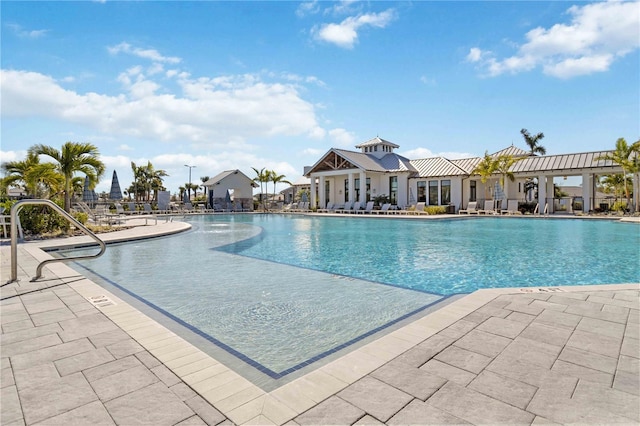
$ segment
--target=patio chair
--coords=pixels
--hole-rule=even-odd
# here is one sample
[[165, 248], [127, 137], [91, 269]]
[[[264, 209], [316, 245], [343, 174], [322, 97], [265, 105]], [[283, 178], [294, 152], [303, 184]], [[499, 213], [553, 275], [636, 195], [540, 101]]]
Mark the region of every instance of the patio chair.
[[356, 213], [361, 214], [369, 214], [373, 211], [374, 203], [373, 201], [370, 201], [366, 203], [365, 209], [356, 211]]
[[478, 214], [487, 214], [496, 215], [498, 214], [495, 209], [495, 201], [493, 200], [485, 200], [484, 203], [484, 208], [480, 210], [478, 210]]
[[390, 211], [391, 204], [390, 203], [386, 203], [381, 206], [380, 210], [374, 210], [370, 213], [379, 214], [388, 214], [392, 211]]
[[334, 208], [334, 204], [333, 202], [329, 202], [328, 204], [327, 202], [326, 208], [316, 210], [318, 211], [316, 212], [323, 213], [327, 213], [333, 210]]
[[507, 203], [507, 209], [504, 209], [499, 212], [502, 214], [514, 215], [517, 214], [521, 214], [523, 213], [518, 210], [518, 201], [516, 200], [508, 200]]
[[425, 212], [426, 202], [418, 202], [416, 205], [415, 210], [411, 212], [413, 213], [411, 214], [418, 215], [423, 215], [428, 214]]
[[340, 209], [336, 210], [337, 213], [346, 213], [351, 211], [353, 204], [352, 202], [345, 202], [344, 206]]
[[128, 214], [138, 214], [141, 212], [137, 211], [137, 210], [135, 202], [129, 202], [127, 203], [128, 209]]
[[347, 212], [351, 214], [358, 212], [356, 211], [360, 210], [361, 206], [360, 202], [354, 202], [352, 205], [351, 209]]
[[473, 202], [469, 202], [466, 209], [460, 209], [458, 213], [459, 214], [464, 214], [462, 213], [469, 214], [479, 214], [479, 210], [477, 208], [477, 202], [475, 201], [471, 201]]

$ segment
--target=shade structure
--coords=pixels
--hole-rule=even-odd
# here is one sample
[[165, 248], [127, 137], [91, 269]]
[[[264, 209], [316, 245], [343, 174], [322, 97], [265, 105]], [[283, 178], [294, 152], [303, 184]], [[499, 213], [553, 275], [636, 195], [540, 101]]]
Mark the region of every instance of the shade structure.
[[190, 201], [188, 193], [186, 191], [184, 192], [183, 201], [185, 203], [190, 203]]
[[301, 200], [302, 202], [306, 202], [308, 201], [308, 197], [306, 192], [303, 192], [302, 197], [301, 195]]
[[96, 201], [96, 197], [95, 193], [91, 188], [90, 190], [90, 185], [89, 178], [85, 177], [82, 200], [87, 203], [92, 203]]
[[503, 189], [499, 182], [497, 182], [495, 183], [494, 194], [494, 198], [495, 200], [499, 200], [506, 199], [506, 194], [505, 194]]
[[116, 171], [115, 170], [113, 171], [112, 182], [111, 187], [109, 195], [109, 199], [114, 200], [122, 200], [123, 198]]

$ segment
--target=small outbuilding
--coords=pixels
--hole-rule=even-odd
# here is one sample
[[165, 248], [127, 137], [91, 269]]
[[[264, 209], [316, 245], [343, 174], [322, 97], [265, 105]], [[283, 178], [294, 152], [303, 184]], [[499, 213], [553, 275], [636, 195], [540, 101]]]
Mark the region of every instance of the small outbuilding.
[[208, 196], [208, 203], [211, 208], [238, 211], [253, 211], [253, 189], [258, 186], [253, 180], [239, 170], [236, 169], [222, 172], [202, 184], [207, 188]]

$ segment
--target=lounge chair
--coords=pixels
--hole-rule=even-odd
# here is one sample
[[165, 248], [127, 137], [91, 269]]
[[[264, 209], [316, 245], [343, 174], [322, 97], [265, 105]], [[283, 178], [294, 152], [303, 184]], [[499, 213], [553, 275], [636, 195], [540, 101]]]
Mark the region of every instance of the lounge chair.
[[380, 210], [374, 210], [370, 213], [379, 214], [389, 214], [391, 205], [390, 203], [386, 203], [381, 206]]
[[349, 210], [349, 213], [356, 213], [360, 210], [361, 206], [360, 202], [354, 202], [352, 206], [351, 210]]
[[425, 202], [419, 202], [418, 204], [417, 202], [415, 209], [412, 213], [412, 214], [417, 215], [423, 215], [427, 214], [425, 210], [426, 204]]
[[479, 210], [477, 208], [477, 202], [475, 201], [471, 201], [473, 202], [469, 202], [466, 209], [460, 209], [457, 214], [463, 214], [461, 213], [470, 214], [479, 214]]
[[507, 203], [507, 209], [504, 209], [499, 212], [502, 214], [514, 215], [517, 214], [521, 214], [523, 213], [518, 210], [518, 201], [516, 200], [508, 200]]
[[366, 205], [364, 210], [360, 210], [356, 211], [356, 213], [363, 214], [368, 214], [372, 213], [374, 205], [374, 202], [372, 201], [368, 201]]
[[332, 202], [328, 202], [326, 206], [326, 208], [316, 210], [318, 211], [316, 212], [322, 213], [320, 212], [327, 213], [333, 210], [334, 206], [334, 203]]
[[346, 213], [351, 211], [353, 204], [352, 202], [346, 202], [342, 208], [335, 211], [338, 213]]
[[188, 202], [186, 203], [184, 203], [183, 209], [185, 213], [194, 213], [194, 209], [192, 203]]
[[148, 203], [144, 203], [143, 205], [144, 213], [147, 214], [153, 214], [153, 211], [150, 204]]
[[487, 214], [496, 215], [498, 214], [495, 209], [495, 204], [494, 200], [485, 200], [484, 203], [484, 207], [482, 210], [478, 210], [478, 214]]

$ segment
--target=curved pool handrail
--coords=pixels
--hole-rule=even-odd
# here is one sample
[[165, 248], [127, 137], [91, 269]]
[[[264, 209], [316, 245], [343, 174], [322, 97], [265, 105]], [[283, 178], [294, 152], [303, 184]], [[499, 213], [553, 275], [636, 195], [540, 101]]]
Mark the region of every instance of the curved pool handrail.
[[19, 211], [26, 205], [46, 205], [52, 208], [65, 217], [69, 222], [88, 236], [95, 240], [100, 247], [100, 251], [94, 255], [79, 256], [64, 258], [54, 258], [45, 260], [39, 263], [36, 270], [36, 275], [31, 279], [32, 283], [42, 277], [42, 270], [45, 265], [55, 262], [63, 262], [80, 259], [96, 258], [101, 256], [106, 250], [106, 244], [94, 233], [58, 205], [49, 200], [41, 199], [29, 199], [27, 200], [21, 200], [17, 202], [12, 206], [10, 215], [11, 219], [11, 279], [8, 283], [17, 281], [17, 220]]

